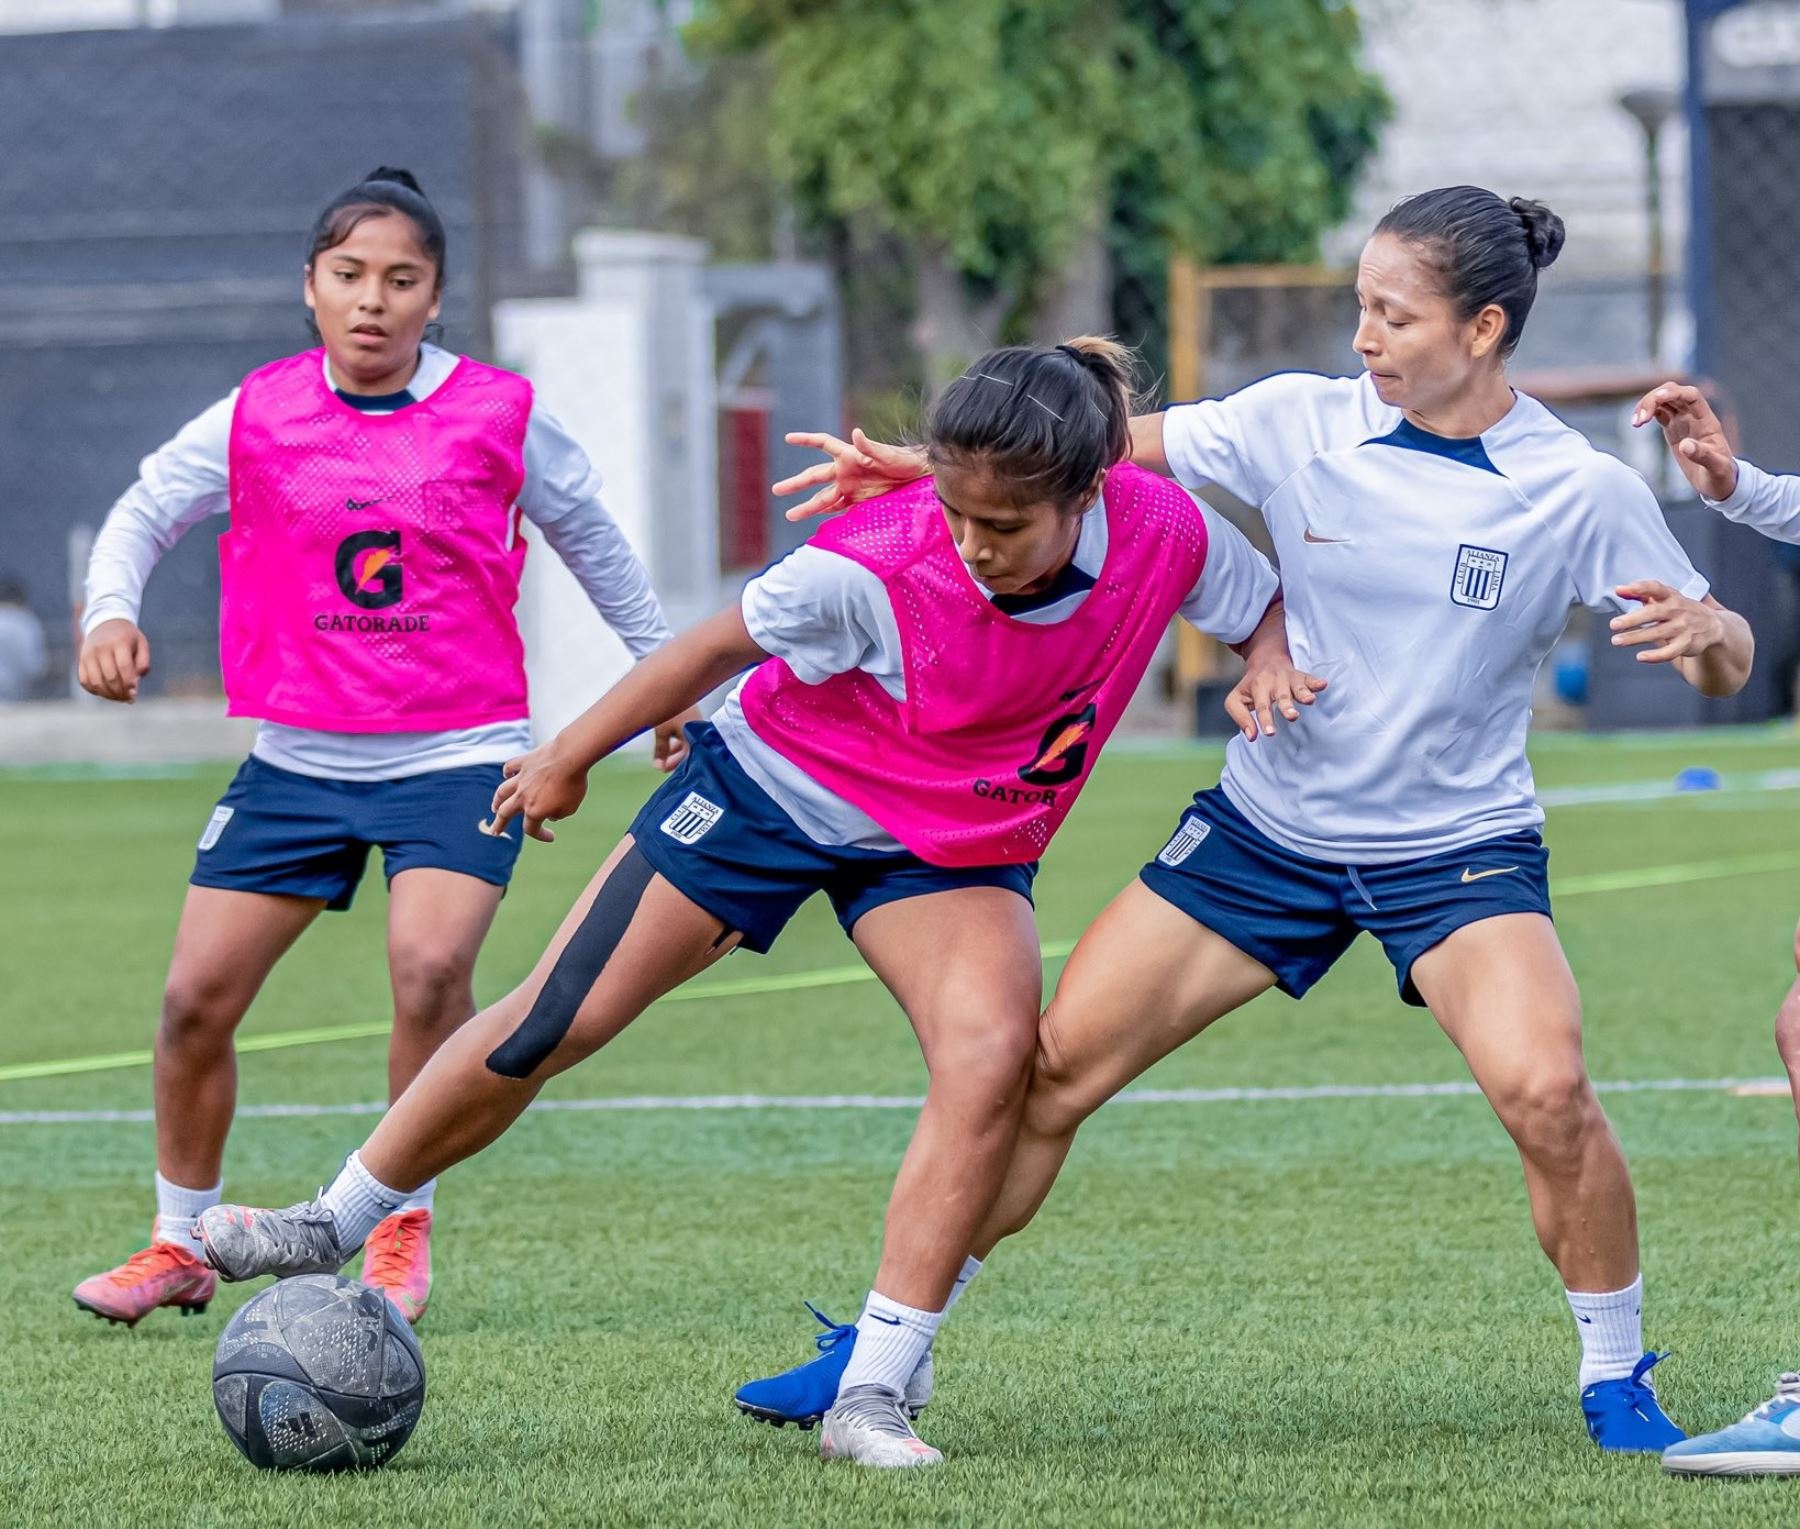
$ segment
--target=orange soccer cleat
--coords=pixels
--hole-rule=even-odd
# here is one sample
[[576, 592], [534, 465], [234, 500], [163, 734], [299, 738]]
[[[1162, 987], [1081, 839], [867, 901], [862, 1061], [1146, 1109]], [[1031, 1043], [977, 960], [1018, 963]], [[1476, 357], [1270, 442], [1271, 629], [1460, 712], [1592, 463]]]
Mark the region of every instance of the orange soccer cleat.
[[180, 1245], [155, 1241], [116, 1268], [83, 1281], [72, 1292], [77, 1306], [111, 1322], [133, 1326], [150, 1312], [161, 1307], [178, 1306], [184, 1316], [203, 1313], [216, 1288], [216, 1274]]
[[390, 1215], [377, 1224], [364, 1244], [363, 1284], [381, 1291], [410, 1325], [418, 1321], [427, 1308], [431, 1285], [430, 1235], [433, 1213], [424, 1209], [411, 1209]]

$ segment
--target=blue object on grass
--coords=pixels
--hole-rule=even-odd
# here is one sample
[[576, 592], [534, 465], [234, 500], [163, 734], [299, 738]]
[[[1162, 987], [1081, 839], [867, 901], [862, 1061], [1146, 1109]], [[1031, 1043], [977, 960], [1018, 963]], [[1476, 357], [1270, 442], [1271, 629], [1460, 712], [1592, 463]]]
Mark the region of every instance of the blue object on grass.
[[1721, 778], [1718, 772], [1710, 767], [1697, 766], [1682, 769], [1678, 774], [1675, 781], [1675, 789], [1682, 792], [1695, 791], [1709, 791], [1721, 789]]

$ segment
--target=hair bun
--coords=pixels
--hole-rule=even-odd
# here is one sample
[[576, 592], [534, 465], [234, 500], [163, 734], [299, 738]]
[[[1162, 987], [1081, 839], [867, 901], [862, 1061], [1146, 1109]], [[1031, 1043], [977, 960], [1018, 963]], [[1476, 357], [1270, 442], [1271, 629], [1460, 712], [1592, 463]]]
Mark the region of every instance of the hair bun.
[[1565, 242], [1565, 226], [1562, 219], [1541, 202], [1520, 197], [1512, 197], [1508, 205], [1519, 218], [1522, 224], [1532, 265], [1538, 270], [1547, 267], [1555, 261]]
[[403, 186], [422, 197], [425, 195], [421, 186], [416, 178], [409, 170], [384, 165], [379, 166], [364, 177], [364, 184], [375, 182], [388, 182]]
[[1134, 390], [1136, 355], [1130, 348], [1107, 336], [1080, 335], [1055, 346], [1055, 350], [1069, 357], [1098, 379], [1107, 390], [1121, 390], [1129, 402]]

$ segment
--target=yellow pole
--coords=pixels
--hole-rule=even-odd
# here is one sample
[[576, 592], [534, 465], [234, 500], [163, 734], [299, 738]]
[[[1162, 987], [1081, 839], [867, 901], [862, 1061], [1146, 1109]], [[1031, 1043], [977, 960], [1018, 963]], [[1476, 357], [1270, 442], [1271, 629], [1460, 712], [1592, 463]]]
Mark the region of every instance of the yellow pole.
[[1171, 258], [1168, 273], [1168, 349], [1169, 363], [1168, 390], [1171, 400], [1189, 400], [1198, 396], [1198, 383], [1204, 372], [1204, 360], [1200, 351], [1203, 327], [1207, 327], [1200, 311], [1203, 302], [1210, 305], [1210, 293], [1203, 292], [1199, 270], [1190, 257], [1177, 254]]
[[[1171, 258], [1168, 273], [1168, 394], [1171, 401], [1192, 400], [1203, 395], [1206, 370], [1206, 349], [1210, 341], [1212, 293], [1195, 261], [1179, 253]], [[1185, 622], [1177, 620], [1174, 686], [1176, 696], [1185, 704], [1199, 682], [1217, 675], [1222, 665], [1218, 645]]]

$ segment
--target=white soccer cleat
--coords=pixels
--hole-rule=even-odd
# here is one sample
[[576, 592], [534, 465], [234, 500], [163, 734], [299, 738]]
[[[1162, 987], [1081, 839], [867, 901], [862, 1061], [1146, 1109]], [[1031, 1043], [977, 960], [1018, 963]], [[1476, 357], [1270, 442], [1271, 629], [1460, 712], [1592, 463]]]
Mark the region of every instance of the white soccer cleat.
[[284, 1278], [309, 1274], [335, 1274], [354, 1255], [355, 1249], [343, 1250], [337, 1240], [334, 1218], [318, 1199], [281, 1209], [263, 1209], [224, 1204], [211, 1206], [196, 1221], [206, 1263], [229, 1283], [269, 1275]]
[[820, 1441], [820, 1457], [825, 1460], [843, 1459], [862, 1466], [880, 1469], [909, 1468], [941, 1464], [943, 1454], [919, 1438], [907, 1416], [902, 1396], [881, 1386], [863, 1385], [845, 1389], [825, 1416]]
[[1664, 1450], [1662, 1458], [1663, 1469], [1671, 1474], [1736, 1476], [1800, 1475], [1800, 1373], [1782, 1373], [1775, 1396], [1730, 1427], [1681, 1441]]

